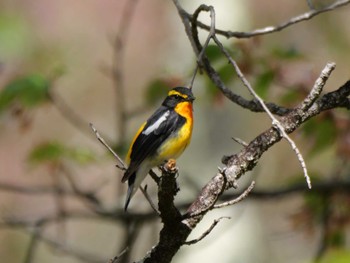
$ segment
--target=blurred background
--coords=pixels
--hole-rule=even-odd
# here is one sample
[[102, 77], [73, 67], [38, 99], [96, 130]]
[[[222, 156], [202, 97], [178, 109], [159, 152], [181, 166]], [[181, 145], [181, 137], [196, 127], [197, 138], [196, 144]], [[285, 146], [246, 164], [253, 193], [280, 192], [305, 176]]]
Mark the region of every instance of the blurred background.
[[[150, 0], [51, 1], [35, 0], [0, 0], [0, 257], [2, 262], [57, 262], [64, 263], [87, 262], [105, 262], [129, 247], [124, 263], [140, 259], [156, 243], [161, 225], [152, 213], [149, 205], [140, 192], [136, 194], [130, 205], [130, 213], [145, 213], [148, 217], [130, 220], [119, 214], [123, 206], [127, 186], [120, 183], [121, 174], [113, 158], [97, 140], [89, 126], [91, 122], [111, 146], [123, 157], [138, 126], [157, 108], [168, 88], [188, 84], [195, 68], [195, 57], [176, 9], [172, 1]], [[299, 162], [288, 144], [282, 141], [266, 153], [254, 171], [240, 179], [238, 192], [242, 192], [252, 180], [256, 180], [256, 195], [235, 206], [210, 212], [189, 238], [198, 238], [219, 216], [230, 216], [231, 220], [222, 220], [209, 236], [196, 245], [183, 247], [172, 262], [317, 262], [350, 262], [350, 190], [305, 192], [306, 188]], [[338, 66], [327, 83], [325, 91], [335, 90], [349, 79], [350, 8], [346, 6], [273, 34], [245, 39], [222, 39], [253, 86], [264, 99], [289, 107], [297, 105], [307, 93], [327, 62], [334, 61]], [[216, 172], [223, 155], [236, 153], [242, 147], [231, 139], [236, 136], [247, 142], [271, 126], [267, 114], [250, 112], [228, 101], [204, 75], [195, 79], [195, 125], [191, 144], [179, 160], [180, 175], [178, 180], [181, 190], [176, 199], [178, 206], [190, 203], [203, 186]], [[303, 154], [313, 181], [323, 183], [349, 181], [350, 131], [349, 112], [336, 110], [312, 119], [292, 136]], [[233, 31], [247, 31], [281, 23], [310, 10], [310, 2], [315, 9], [323, 8], [335, 1], [259, 1], [255, 0], [217, 1], [179, 1], [190, 14], [202, 3], [215, 6], [218, 28]], [[210, 45], [208, 56], [229, 87], [249, 100], [249, 95], [225, 60]], [[149, 195], [157, 202], [156, 187], [152, 180], [146, 179]], [[209, 23], [209, 17], [201, 13], [200, 20]], [[203, 30], [201, 37], [205, 38], [207, 33]], [[288, 191], [293, 186], [300, 190]]]

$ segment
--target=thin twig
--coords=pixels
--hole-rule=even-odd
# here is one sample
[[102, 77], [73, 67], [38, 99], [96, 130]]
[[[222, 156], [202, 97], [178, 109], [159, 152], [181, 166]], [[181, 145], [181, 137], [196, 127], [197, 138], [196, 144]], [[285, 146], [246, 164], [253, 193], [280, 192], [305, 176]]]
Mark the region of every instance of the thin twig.
[[[296, 154], [299, 161], [301, 165], [309, 189], [311, 189], [311, 180], [308, 173], [304, 159], [296, 145], [293, 140], [289, 137], [284, 128], [279, 121], [271, 112], [264, 102], [260, 97], [254, 90], [247, 79], [244, 76], [235, 60], [231, 56], [218, 39], [215, 34], [215, 28], [211, 27], [209, 37], [214, 40], [214, 41], [225, 56], [226, 56], [230, 63], [234, 68], [237, 75], [245, 86], [256, 100], [260, 103], [266, 113], [268, 114], [272, 121], [273, 126], [277, 128], [281, 133], [281, 134], [289, 143]], [[201, 5], [196, 11], [193, 16], [195, 22], [198, 16], [199, 12], [198, 10], [204, 10], [209, 9], [212, 14], [211, 16], [211, 20], [215, 19], [215, 10], [211, 7], [205, 7], [205, 5]], [[196, 24], [192, 25], [192, 29], [196, 31]], [[211, 26], [215, 26], [215, 22], [211, 21]], [[202, 49], [200, 54], [202, 54], [203, 49]]]
[[[346, 5], [350, 3], [350, 0], [339, 0], [328, 6], [318, 10], [311, 10], [307, 12], [297, 16], [291, 18], [285, 22], [278, 25], [273, 26], [269, 26], [248, 32], [235, 32], [216, 29], [215, 33], [229, 38], [235, 37], [236, 38], [248, 38], [260, 35], [263, 35], [281, 31], [286, 28], [303, 21], [309, 20], [318, 15], [322, 13], [328, 12]], [[210, 30], [210, 26], [200, 22], [198, 22], [198, 26], [206, 30]], [[189, 19], [190, 19], [194, 16], [183, 10], [183, 14]]]
[[97, 130], [91, 122], [90, 125], [91, 128], [94, 132], [97, 139], [106, 147], [109, 152], [113, 154], [113, 155], [117, 160], [121, 166], [121, 167], [118, 166], [118, 168], [121, 168], [122, 170], [126, 170], [126, 166], [122, 159], [119, 156], [105, 141], [101, 136]]
[[[118, 161], [119, 162], [121, 166], [116, 165], [118, 166], [117, 167], [124, 171], [125, 170], [127, 169], [127, 166], [119, 156], [105, 141], [100, 135], [94, 125], [90, 123], [90, 126], [92, 130], [93, 130], [95, 134], [97, 139], [108, 149]], [[148, 201], [151, 205], [151, 207], [155, 210], [158, 215], [159, 213], [159, 212], [156, 208], [156, 207], [152, 202], [145, 190], [140, 186], [139, 188], [142, 192]], [[151, 169], [149, 172], [150, 175], [157, 185], [159, 184], [159, 179], [155, 172]]]
[[[207, 205], [204, 209], [198, 208], [194, 210], [196, 211], [192, 211], [191, 207], [187, 210], [186, 214], [183, 215], [183, 218], [186, 219], [191, 218], [195, 218], [201, 216], [202, 216], [214, 208], [214, 206], [220, 195], [221, 196], [222, 195], [226, 188], [227, 184], [227, 179], [225, 175], [225, 168], [218, 167], [218, 171], [219, 171], [218, 175], [221, 177], [222, 181], [222, 185], [217, 190], [217, 194], [216, 198], [210, 201], [211, 202], [207, 201], [211, 205]], [[237, 185], [235, 182], [235, 186], [232, 187], [238, 186]]]
[[140, 186], [139, 188], [147, 200], [154, 211], [159, 215], [160, 215], [160, 213], [156, 206], [153, 202], [151, 198], [148, 194], [147, 189], [147, 185], [143, 186], [145, 187]]
[[233, 140], [237, 143], [245, 147], [248, 146], [248, 143], [247, 143], [241, 139], [236, 137], [232, 137]]
[[[192, 89], [195, 78], [199, 68], [199, 66], [202, 62], [203, 55], [211, 39], [215, 34], [215, 23], [216, 19], [215, 18], [215, 14], [214, 10], [212, 6], [200, 5], [195, 12], [193, 16], [192, 22], [193, 24], [197, 20], [198, 16], [201, 11], [205, 11], [210, 12], [211, 24], [209, 33], [200, 53], [199, 53], [197, 58], [197, 62], [192, 78], [190, 83], [189, 88]], [[191, 27], [194, 28], [196, 27]]]
[[232, 219], [229, 217], [221, 217], [217, 219], [216, 219], [210, 227], [210, 228], [205, 231], [199, 238], [188, 241], [183, 244], [185, 245], [192, 245], [197, 243], [203, 239], [211, 233], [211, 232], [222, 219]]
[[[118, 161], [121, 165], [122, 166], [116, 166], [122, 170], [126, 170], [127, 168], [127, 166], [119, 156], [105, 141], [94, 126], [94, 125], [90, 123], [90, 126], [92, 130], [93, 130], [95, 134], [97, 139], [108, 149]], [[159, 184], [159, 178], [155, 172], [151, 169], [149, 172], [149, 174], [156, 183]]]
[[214, 205], [214, 209], [220, 208], [233, 205], [238, 203], [247, 198], [249, 194], [253, 189], [255, 185], [255, 181], [252, 181], [248, 188], [244, 191], [241, 195], [234, 199], [217, 205]]
[[120, 254], [116, 256], [112, 259], [107, 262], [109, 263], [117, 263], [120, 258], [127, 252], [128, 252], [129, 248], [127, 247], [121, 252], [120, 253]]
[[261, 105], [272, 121], [272, 125], [278, 129], [281, 133], [282, 137], [284, 137], [289, 143], [297, 156], [300, 163], [309, 189], [311, 189], [311, 180], [308, 173], [304, 159], [296, 145], [293, 140], [289, 137], [284, 128], [279, 121], [271, 112], [268, 108], [265, 103], [261, 98], [254, 90], [247, 79], [244, 76], [238, 65], [228, 52], [223, 46], [221, 42], [217, 38], [216, 36], [213, 36], [213, 39], [222, 52], [227, 58], [232, 66], [233, 66], [238, 77], [239, 77], [243, 84], [249, 91], [256, 100], [258, 100]]
[[315, 82], [313, 87], [306, 98], [303, 101], [299, 107], [302, 111], [305, 111], [309, 109], [318, 98], [321, 93], [326, 82], [330, 76], [333, 70], [335, 69], [336, 65], [334, 62], [330, 62], [326, 64], [326, 65]]
[[80, 131], [87, 135], [91, 140], [91, 134], [88, 128], [88, 122], [86, 121], [80, 116], [65, 102], [63, 98], [61, 98], [58, 94], [53, 91], [52, 87], [48, 92], [48, 97], [59, 112], [65, 119]]
[[[253, 100], [247, 100], [241, 96], [235, 93], [226, 86], [222, 80], [220, 76], [210, 64], [209, 60], [203, 52], [202, 61], [203, 67], [211, 81], [215, 84], [226, 97], [233, 102], [242, 107], [250, 110], [254, 112], [260, 112], [264, 111], [260, 104]], [[195, 53], [198, 54], [203, 48], [199, 41], [198, 36], [197, 23], [196, 18], [193, 14], [191, 22], [186, 15], [186, 11], [180, 5], [177, 0], [173, 0], [176, 7], [184, 25], [186, 33]], [[290, 109], [277, 105], [273, 103], [267, 103], [270, 110], [275, 114], [282, 116], [290, 112]]]

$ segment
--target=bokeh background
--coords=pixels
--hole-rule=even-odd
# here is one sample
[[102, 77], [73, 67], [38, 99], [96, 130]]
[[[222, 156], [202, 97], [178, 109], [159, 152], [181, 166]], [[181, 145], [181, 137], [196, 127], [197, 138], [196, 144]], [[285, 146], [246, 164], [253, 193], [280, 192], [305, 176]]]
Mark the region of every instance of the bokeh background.
[[[82, 1], [0, 0], [0, 88], [4, 90], [19, 79], [31, 78], [50, 81], [50, 89], [66, 111], [49, 101], [28, 108], [15, 101], [0, 109], [0, 262], [25, 262], [36, 220], [70, 213], [85, 212], [89, 210], [79, 198], [51, 193], [10, 191], [8, 184], [30, 189], [60, 186], [69, 187], [68, 179], [61, 175], [68, 172], [82, 191], [92, 191], [97, 188], [97, 195], [106, 209], [121, 209], [127, 185], [120, 184], [121, 173], [115, 166], [115, 162], [89, 129], [88, 123], [92, 122], [108, 142], [124, 157], [125, 149], [139, 125], [160, 103], [153, 91], [163, 86], [187, 85], [195, 67], [195, 57], [176, 9], [171, 1], [152, 0], [136, 1], [125, 42], [122, 58], [115, 55], [115, 39], [119, 29], [127, 1], [117, 0]], [[312, 86], [319, 73], [328, 61], [336, 61], [337, 67], [326, 86], [326, 92], [335, 89], [349, 79], [350, 8], [346, 6], [273, 34], [247, 39], [222, 39], [226, 46], [231, 49], [243, 71], [265, 99], [289, 106], [296, 105]], [[230, 216], [231, 220], [223, 220], [208, 237], [196, 245], [183, 247], [173, 262], [313, 262], [319, 248], [322, 232], [317, 216], [311, 212], [316, 205], [300, 194], [262, 199], [249, 199], [235, 206], [209, 213], [190, 237], [196, 238], [209, 227], [213, 220], [221, 216]], [[179, 204], [192, 201], [200, 189], [215, 173], [223, 155], [237, 152], [241, 147], [230, 138], [238, 137], [248, 142], [271, 125], [264, 113], [252, 113], [229, 102], [212, 87], [206, 77], [198, 76], [194, 84], [195, 102], [195, 126], [191, 145], [179, 160], [181, 193], [176, 197]], [[88, 262], [61, 248], [67, 247], [74, 251], [91, 254], [106, 261], [121, 252], [125, 238], [125, 225], [113, 221], [88, 216], [84, 218], [76, 217], [49, 223], [42, 234], [50, 240], [58, 240], [63, 247], [57, 249], [44, 240], [38, 242], [32, 262]], [[349, 154], [348, 113], [341, 111], [318, 119], [304, 129], [292, 135], [306, 159], [309, 171], [316, 180], [343, 178], [346, 173]], [[309, 10], [307, 1], [259, 1], [255, 0], [217, 1], [179, 1], [190, 14], [202, 3], [215, 6], [218, 28], [234, 31], [247, 31], [280, 23]], [[254, 178], [257, 190], [275, 190], [303, 180], [300, 164], [287, 143], [281, 142], [265, 154], [254, 171], [240, 180], [240, 191]], [[156, 220], [142, 225], [132, 246], [131, 260], [138, 260], [156, 243], [160, 222]], [[340, 247], [325, 253], [324, 262], [348, 262], [350, 245], [348, 220], [349, 198], [340, 197], [343, 207], [342, 241]], [[116, 83], [113, 79], [113, 68], [122, 67], [125, 110], [132, 116], [122, 123], [120, 118]], [[229, 87], [248, 98], [247, 92], [231, 71], [225, 67]], [[149, 204], [139, 192], [129, 206], [132, 211], [149, 211]], [[50, 144], [59, 153], [51, 158], [34, 151]], [[147, 179], [150, 196], [156, 201], [156, 188], [153, 182]], [[29, 222], [27, 227], [5, 224], [22, 220]], [[319, 9], [333, 1], [316, 1], [312, 3]], [[208, 23], [209, 18], [201, 14], [200, 19]], [[223, 67], [224, 61], [218, 61], [216, 67]]]

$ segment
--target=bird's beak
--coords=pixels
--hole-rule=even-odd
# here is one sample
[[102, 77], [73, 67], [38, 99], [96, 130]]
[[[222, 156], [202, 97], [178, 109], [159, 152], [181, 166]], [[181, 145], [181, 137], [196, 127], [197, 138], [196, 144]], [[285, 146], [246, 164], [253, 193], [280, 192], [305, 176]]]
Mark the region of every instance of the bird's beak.
[[189, 98], [188, 96], [188, 100], [191, 102], [193, 102], [196, 98], [194, 96], [190, 96]]

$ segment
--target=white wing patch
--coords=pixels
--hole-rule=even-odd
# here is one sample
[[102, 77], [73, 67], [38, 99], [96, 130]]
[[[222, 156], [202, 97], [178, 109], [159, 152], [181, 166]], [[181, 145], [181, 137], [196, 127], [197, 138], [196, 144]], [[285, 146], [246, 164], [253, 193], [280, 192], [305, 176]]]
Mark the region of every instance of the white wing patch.
[[161, 124], [165, 121], [166, 121], [166, 120], [170, 113], [170, 111], [166, 111], [157, 121], [150, 126], [144, 131], [143, 130], [142, 134], [148, 135], [154, 131], [154, 130], [158, 129]]

